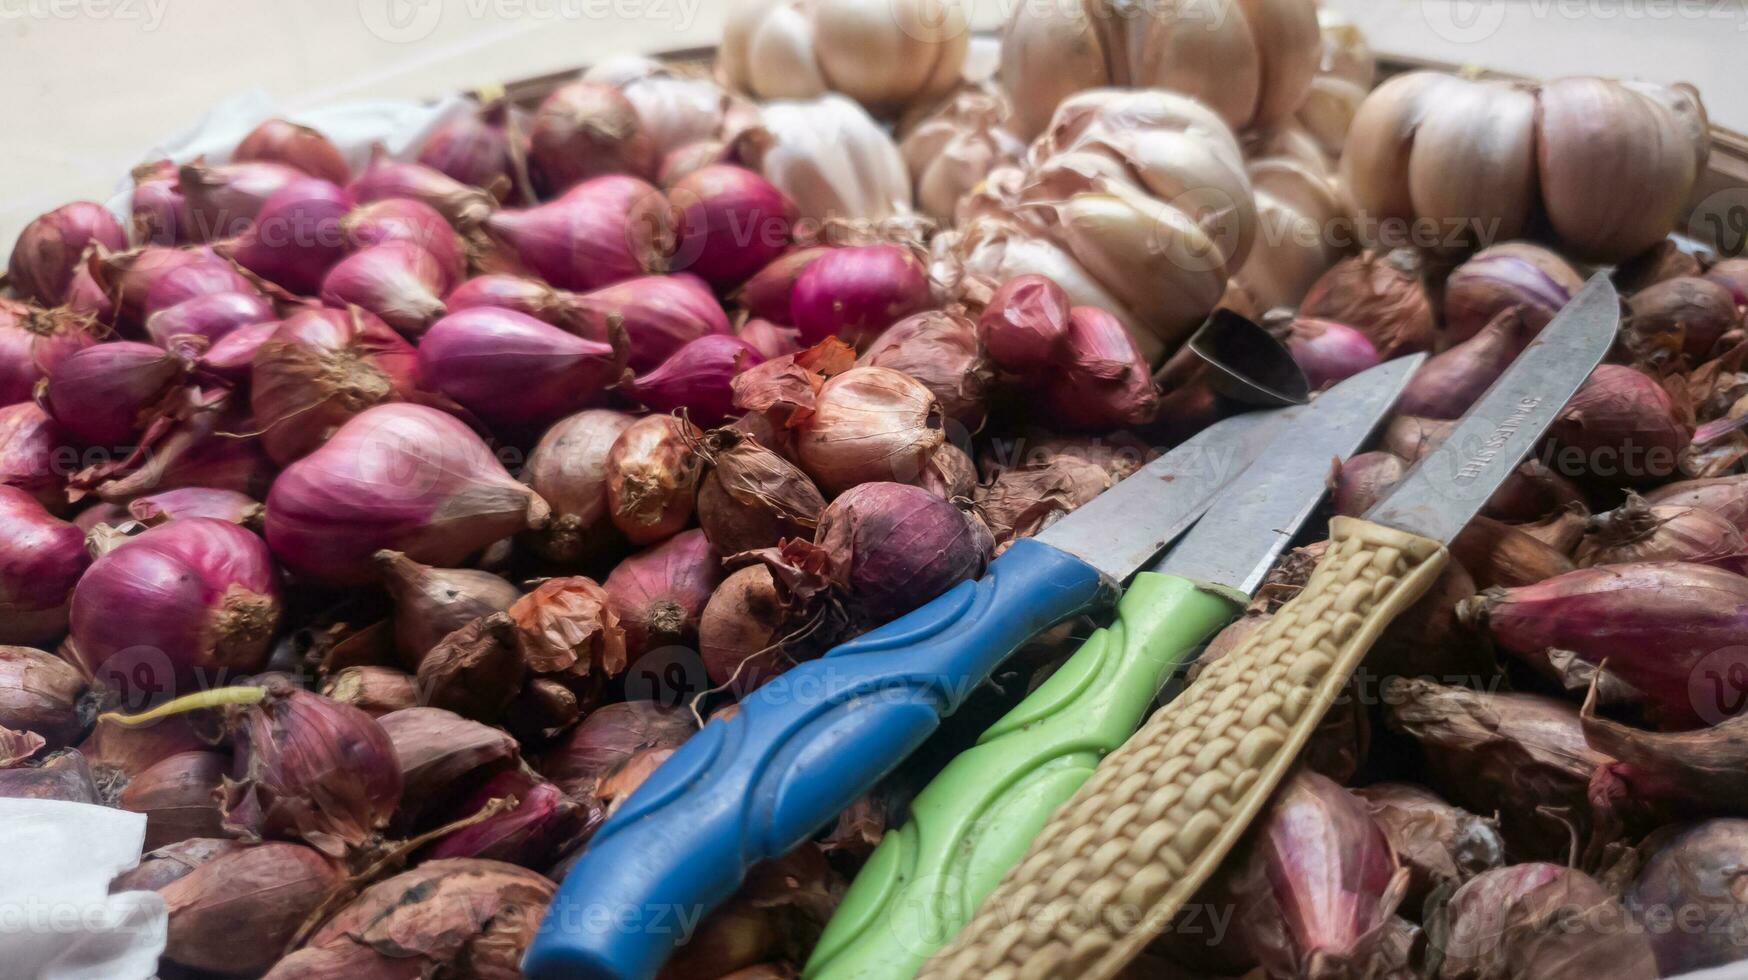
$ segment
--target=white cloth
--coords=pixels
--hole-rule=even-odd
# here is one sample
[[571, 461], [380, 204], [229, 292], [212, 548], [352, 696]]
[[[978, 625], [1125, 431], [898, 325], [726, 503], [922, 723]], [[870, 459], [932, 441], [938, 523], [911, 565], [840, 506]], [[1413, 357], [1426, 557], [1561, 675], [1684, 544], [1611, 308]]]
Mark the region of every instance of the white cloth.
[[139, 863], [146, 825], [145, 815], [95, 805], [47, 800], [0, 799], [0, 822], [5, 846], [0, 849], [0, 976], [36, 980], [145, 980], [154, 976], [165, 943], [166, 915], [162, 898], [154, 892], [107, 893], [111, 878]]

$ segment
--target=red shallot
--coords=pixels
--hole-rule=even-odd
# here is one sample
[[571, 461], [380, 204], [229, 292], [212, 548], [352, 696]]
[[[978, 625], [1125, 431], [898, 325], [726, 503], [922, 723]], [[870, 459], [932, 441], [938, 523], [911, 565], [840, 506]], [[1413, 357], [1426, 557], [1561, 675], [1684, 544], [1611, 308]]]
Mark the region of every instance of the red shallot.
[[350, 178], [350, 169], [340, 151], [326, 136], [314, 129], [278, 117], [261, 123], [240, 142], [232, 153], [232, 159], [239, 162], [262, 161], [281, 163], [295, 168], [309, 175], [343, 186]]
[[90, 722], [86, 682], [74, 665], [41, 650], [20, 646], [0, 646], [0, 728], [31, 732], [41, 737], [49, 748], [61, 748], [76, 742]]
[[473, 720], [497, 722], [522, 688], [526, 673], [517, 632], [507, 613], [498, 612], [469, 621], [439, 640], [418, 660], [416, 684], [425, 702]]
[[114, 216], [98, 203], [79, 201], [67, 204], [39, 216], [26, 225], [13, 247], [8, 266], [8, 281], [20, 296], [45, 306], [57, 306], [66, 301], [70, 285], [87, 249], [97, 246], [114, 252], [127, 248], [127, 236]]
[[623, 559], [601, 584], [624, 631], [628, 656], [636, 658], [657, 647], [695, 642], [699, 619], [713, 591], [723, 579], [719, 557], [703, 531], [693, 529]]
[[794, 621], [769, 567], [756, 564], [731, 573], [711, 596], [701, 616], [699, 626], [699, 652], [712, 684], [730, 685], [738, 695], [752, 690], [814, 651], [801, 647], [798, 621]]
[[359, 204], [404, 198], [424, 203], [440, 214], [457, 230], [465, 232], [481, 226], [496, 208], [496, 201], [487, 191], [461, 182], [429, 166], [396, 160], [382, 152], [376, 152], [364, 170], [346, 188]]
[[497, 773], [518, 764], [521, 752], [515, 740], [506, 732], [435, 707], [417, 706], [391, 712], [377, 718], [377, 724], [388, 735], [399, 767], [403, 787], [400, 811], [396, 814], [395, 825], [404, 830], [425, 829], [458, 794], [467, 794]]
[[1748, 923], [1743, 912], [1748, 880], [1743, 880], [1748, 861], [1743, 844], [1748, 831], [1748, 822], [1740, 819], [1714, 819], [1686, 827], [1658, 842], [1623, 899], [1648, 937], [1662, 976], [1674, 976], [1748, 959]]
[[421, 246], [405, 241], [390, 241], [362, 249], [341, 260], [328, 271], [321, 285], [321, 300], [328, 305], [341, 308], [356, 306], [374, 314], [396, 330], [409, 335], [418, 335], [446, 312], [442, 297], [451, 275], [433, 255]]
[[683, 529], [692, 518], [701, 465], [691, 450], [700, 434], [690, 423], [676, 417], [655, 415], [635, 420], [620, 433], [606, 457], [605, 467], [608, 513], [615, 526], [635, 544], [649, 544], [663, 540]]
[[1580, 871], [1554, 864], [1532, 862], [1483, 872], [1458, 889], [1442, 912], [1435, 952], [1441, 959], [1438, 980], [1509, 980], [1533, 977], [1607, 977], [1613, 980], [1652, 980], [1660, 975], [1645, 931], [1632, 927], [1625, 909], [1601, 883]]
[[235, 238], [215, 246], [216, 251], [250, 271], [298, 295], [310, 296], [319, 292], [325, 273], [345, 256], [346, 244], [342, 221], [354, 202], [338, 185], [314, 178], [303, 178], [289, 184], [266, 199], [249, 227]]
[[401, 198], [390, 198], [358, 205], [340, 223], [349, 246], [356, 250], [392, 242], [402, 242], [418, 246], [436, 259], [444, 274], [440, 292], [446, 292], [464, 280], [469, 259], [460, 237], [441, 214], [429, 205], [417, 200]]
[[211, 683], [258, 671], [264, 666], [282, 609], [277, 573], [267, 547], [258, 536], [230, 522], [211, 518], [189, 518], [166, 523], [124, 540], [94, 561], [73, 593], [69, 618], [74, 647], [88, 675], [106, 679], [120, 672], [122, 682], [140, 686], [130, 697], [159, 696], [193, 680]]
[[1704, 279], [1722, 285], [1730, 291], [1738, 307], [1748, 310], [1748, 258], [1731, 258], [1718, 263], [1705, 273]]
[[931, 297], [925, 269], [909, 249], [892, 243], [834, 248], [810, 263], [797, 279], [790, 300], [793, 325], [799, 329], [803, 343], [815, 344], [834, 336], [862, 349], [894, 322], [927, 308]]
[[605, 409], [591, 409], [566, 418], [550, 426], [530, 455], [523, 475], [533, 490], [551, 505], [551, 523], [533, 534], [533, 545], [541, 554], [554, 561], [573, 562], [601, 551], [616, 535], [608, 517], [607, 458], [616, 440], [635, 419], [626, 413]]
[[280, 322], [275, 320], [236, 327], [212, 343], [199, 359], [200, 366], [226, 380], [234, 382], [247, 382], [252, 375], [253, 363], [259, 350], [278, 330]]
[[1444, 324], [1450, 343], [1462, 343], [1481, 331], [1507, 309], [1518, 308], [1531, 337], [1540, 331], [1583, 285], [1583, 280], [1568, 262], [1544, 247], [1521, 242], [1511, 242], [1483, 249], [1454, 270], [1444, 284]]
[[762, 444], [757, 438], [724, 428], [708, 434], [697, 449], [711, 467], [700, 482], [696, 513], [703, 533], [721, 556], [776, 546], [783, 538], [811, 538], [826, 501], [808, 476], [785, 458]]
[[474, 569], [443, 569], [421, 564], [399, 552], [385, 549], [374, 556], [384, 585], [395, 604], [394, 629], [396, 643], [406, 663], [414, 667], [442, 639], [473, 620], [506, 610], [522, 592], [500, 576]]
[[1469, 338], [1430, 358], [1419, 368], [1395, 409], [1403, 414], [1427, 418], [1459, 419], [1517, 357], [1534, 337], [1535, 331], [1520, 307], [1507, 307], [1482, 329]]
[[70, 355], [97, 343], [101, 331], [90, 321], [62, 310], [40, 310], [21, 303], [0, 299], [0, 407], [32, 400], [37, 382], [54, 374], [61, 363]]
[[574, 330], [587, 336], [602, 338], [615, 317], [622, 322], [629, 346], [629, 367], [636, 372], [652, 371], [686, 344], [702, 336], [732, 333], [726, 313], [703, 281], [689, 274], [638, 278], [574, 297], [574, 307], [590, 326], [587, 330]]
[[578, 80], [560, 86], [542, 101], [532, 120], [529, 142], [529, 161], [539, 188], [545, 196], [554, 196], [585, 180], [609, 174], [628, 174], [637, 178], [654, 179], [659, 160], [653, 138], [646, 132], [635, 107], [617, 87], [600, 82]]
[[500, 773], [463, 801], [454, 813], [461, 818], [480, 812], [494, 799], [515, 800], [515, 806], [486, 818], [483, 822], [451, 832], [432, 844], [425, 857], [430, 860], [457, 858], [489, 859], [532, 868], [544, 868], [578, 844], [603, 816], [600, 806], [580, 804], [550, 782], [523, 768]]
[[252, 410], [267, 453], [283, 467], [323, 445], [343, 424], [375, 405], [408, 398], [420, 384], [418, 356], [413, 347], [370, 312], [354, 307], [344, 310], [310, 308], [285, 320], [258, 350], [252, 364], [250, 392]]
[[420, 694], [413, 676], [394, 668], [377, 666], [351, 666], [341, 670], [326, 681], [320, 690], [323, 695], [339, 703], [349, 705], [377, 718], [418, 704]]
[[480, 548], [547, 520], [548, 508], [540, 497], [508, 474], [480, 438], [454, 417], [424, 406], [393, 404], [370, 409], [348, 421], [326, 444], [286, 468], [275, 481], [267, 501], [266, 537], [275, 554], [293, 571], [336, 586], [372, 581], [376, 571], [372, 556], [384, 547], [400, 550], [419, 562], [452, 567]]
[[726, 334], [707, 334], [685, 344], [654, 369], [635, 378], [627, 387], [627, 394], [653, 411], [666, 413], [684, 411], [689, 420], [704, 426], [717, 425], [734, 413], [732, 379], [742, 371], [765, 360], [755, 348], [737, 337]]
[[1067, 294], [1053, 281], [1041, 275], [1024, 275], [1008, 281], [989, 300], [979, 320], [979, 335], [992, 360], [1007, 370], [1029, 375], [1053, 367], [1068, 335], [1071, 302]]
[[30, 401], [0, 407], [0, 486], [20, 489], [47, 507], [64, 508], [66, 501], [64, 486], [67, 474], [77, 465], [71, 446], [71, 437], [39, 406]]
[[1442, 885], [1458, 886], [1481, 873], [1505, 864], [1505, 844], [1496, 822], [1450, 804], [1426, 788], [1406, 783], [1379, 783], [1353, 791], [1365, 802], [1398, 858], [1410, 873], [1410, 886], [1406, 897], [1410, 907], [1418, 907], [1435, 888]]
[[1336, 321], [1361, 331], [1375, 345], [1381, 361], [1433, 348], [1436, 338], [1433, 308], [1421, 279], [1423, 261], [1412, 249], [1398, 249], [1382, 254], [1369, 251], [1336, 264], [1315, 282], [1299, 306], [1299, 316]]
[[587, 799], [599, 795], [601, 784], [639, 753], [652, 750], [671, 750], [681, 744], [697, 729], [692, 714], [684, 710], [663, 707], [651, 701], [639, 700], [605, 705], [593, 712], [565, 737], [541, 757], [540, 773], [574, 799]]
[[521, 265], [559, 289], [591, 290], [648, 274], [666, 272], [673, 241], [675, 220], [671, 204], [657, 188], [632, 176], [616, 175], [595, 178], [573, 187], [555, 200], [532, 208], [503, 210], [493, 214], [483, 223], [490, 236], [507, 247]]
[[445, 123], [430, 135], [419, 149], [417, 162], [466, 185], [494, 190], [499, 200], [508, 200], [516, 171], [508, 128], [511, 110], [507, 101], [498, 99]]
[[264, 296], [253, 292], [225, 292], [194, 297], [154, 313], [146, 320], [145, 331], [155, 344], [168, 347], [178, 335], [196, 335], [210, 342], [222, 340], [237, 329], [278, 320], [273, 307]]
[[885, 367], [908, 375], [931, 389], [947, 418], [956, 421], [972, 432], [983, 426], [989, 392], [993, 384], [993, 370], [979, 343], [977, 326], [971, 319], [957, 313], [937, 311], [913, 315], [894, 324], [877, 338], [857, 360], [860, 365]]
[[228, 974], [256, 975], [274, 966], [305, 921], [343, 884], [343, 873], [333, 862], [315, 850], [295, 843], [269, 842], [239, 849], [214, 858], [160, 889], [169, 917], [164, 958], [190, 968]]
[[784, 194], [758, 174], [741, 167], [718, 164], [694, 170], [668, 186], [667, 193], [679, 215], [679, 237], [673, 266], [693, 272], [720, 290], [735, 287], [770, 264], [788, 248], [797, 213], [794, 205]]
[[791, 250], [775, 258], [749, 278], [738, 293], [739, 301], [751, 315], [784, 325], [795, 325], [792, 299], [798, 281], [810, 266], [833, 251], [830, 246], [811, 246]]
[[942, 410], [933, 393], [922, 383], [905, 374], [884, 367], [856, 367], [828, 379], [819, 390], [814, 410], [800, 431], [797, 446], [802, 466], [826, 492], [836, 494], [870, 481], [913, 482], [921, 478], [928, 459], [944, 440]]
[[187, 378], [204, 343], [186, 337], [165, 349], [152, 344], [127, 341], [104, 343], [74, 351], [61, 360], [47, 384], [44, 405], [62, 427], [86, 445], [108, 448], [131, 446]]
[[230, 765], [229, 757], [216, 751], [192, 751], [171, 756], [132, 778], [116, 800], [119, 808], [147, 815], [145, 849], [150, 850], [189, 839], [225, 836], [219, 802], [219, 792]]
[[294, 167], [271, 161], [245, 161], [213, 166], [200, 161], [178, 167], [178, 182], [187, 218], [186, 241], [217, 242], [242, 234], [263, 210], [265, 203], [277, 193], [306, 180], [327, 184], [325, 180], [313, 178]]
[[1094, 307], [1075, 307], [1071, 312], [1069, 327], [1057, 366], [1046, 375], [1043, 394], [1049, 410], [1060, 423], [1078, 429], [1098, 429], [1152, 422], [1159, 409], [1159, 393], [1153, 382], [1149, 366], [1127, 329], [1115, 315]]
[[1653, 505], [1629, 491], [1628, 500], [1615, 510], [1591, 517], [1587, 533], [1574, 556], [1581, 567], [1641, 562], [1672, 561], [1701, 563], [1748, 552], [1748, 542], [1733, 522], [1705, 508], [1675, 504]]
[[1689, 443], [1689, 431], [1678, 418], [1671, 396], [1652, 378], [1630, 367], [1605, 363], [1598, 368], [1573, 397], [1548, 432], [1551, 445], [1544, 458], [1555, 473], [1582, 482], [1588, 481], [1610, 486], [1647, 486], [1663, 482], [1678, 471], [1679, 454]]
[[263, 516], [263, 506], [246, 494], [233, 490], [193, 486], [169, 490], [137, 498], [127, 504], [128, 515], [150, 526], [173, 520], [197, 517], [214, 518], [251, 528], [258, 527]]
[[1379, 361], [1378, 351], [1366, 334], [1344, 324], [1329, 320], [1296, 317], [1291, 320], [1286, 341], [1287, 347], [1295, 363], [1304, 371], [1310, 388], [1319, 390], [1376, 365]]
[[586, 340], [518, 312], [478, 307], [438, 319], [420, 339], [417, 353], [419, 373], [425, 384], [494, 423], [512, 426], [543, 425], [603, 401], [608, 388], [619, 382], [624, 366], [623, 344]]
[[765, 319], [751, 318], [736, 331], [736, 336], [757, 350], [763, 358], [770, 359], [794, 353], [802, 349], [798, 332], [794, 327], [782, 326]]
[[1337, 514], [1348, 516], [1361, 516], [1386, 495], [1408, 473], [1409, 463], [1393, 453], [1385, 451], [1374, 451], [1356, 454], [1343, 461], [1332, 477], [1332, 504]]
[[1628, 315], [1623, 326], [1623, 341], [1641, 360], [1648, 363], [1663, 363], [1685, 357], [1689, 363], [1696, 364], [1706, 359], [1721, 337], [1742, 325], [1742, 316], [1730, 291], [1722, 285], [1698, 277], [1682, 277], [1655, 284], [1627, 298]]

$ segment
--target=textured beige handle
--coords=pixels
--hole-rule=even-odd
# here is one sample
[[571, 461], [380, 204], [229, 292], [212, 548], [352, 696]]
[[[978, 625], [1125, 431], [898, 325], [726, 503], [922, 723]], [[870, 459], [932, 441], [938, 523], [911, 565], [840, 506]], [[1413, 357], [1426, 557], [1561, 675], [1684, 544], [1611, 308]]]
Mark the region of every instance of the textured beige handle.
[[932, 980], [1112, 977], [1159, 932], [1215, 870], [1265, 802], [1383, 628], [1428, 590], [1447, 562], [1446, 550], [1435, 541], [1355, 519], [1334, 518], [1329, 551], [1299, 596], [1285, 606], [1243, 647], [1211, 665], [1190, 689], [1154, 714], [1141, 731], [1103, 761], [1083, 788], [1052, 816], [1021, 863], [1010, 871], [952, 943], [929, 961], [918, 976]]

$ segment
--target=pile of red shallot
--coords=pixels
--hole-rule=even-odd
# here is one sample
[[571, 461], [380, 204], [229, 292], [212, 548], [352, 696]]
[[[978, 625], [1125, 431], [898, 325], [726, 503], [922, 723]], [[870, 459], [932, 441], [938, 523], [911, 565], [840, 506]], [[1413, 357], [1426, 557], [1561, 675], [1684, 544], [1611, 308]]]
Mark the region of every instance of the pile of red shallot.
[[[999, 90], [969, 81], [931, 118], [918, 102], [898, 124], [935, 218], [980, 219], [956, 279], [904, 204], [906, 163], [877, 124], [846, 98], [764, 108], [705, 79], [625, 58], [555, 88], [537, 107], [494, 103], [441, 128], [407, 158], [348, 155], [318, 131], [278, 119], [260, 124], [223, 162], [166, 160], [139, 167], [129, 215], [80, 201], [39, 216], [14, 244], [0, 319], [0, 796], [76, 800], [144, 814], [147, 855], [112, 887], [159, 892], [169, 911], [165, 977], [511, 976], [562, 874], [606, 818], [690, 736], [782, 671], [925, 604], [1212, 421], [1236, 411], [1179, 345], [1178, 314], [1216, 305], [1122, 280], [1148, 233], [1100, 207], [1131, 207], [1127, 173], [1179, 180], [1124, 156], [1097, 94], [1071, 101], [1038, 145], [1066, 150], [1023, 174]], [[1748, 261], [1691, 253], [1670, 240], [1617, 269], [1626, 307], [1618, 347], [1455, 545], [1445, 578], [1389, 630], [1243, 843], [1140, 964], [1186, 978], [1648, 978], [1748, 957]], [[1233, 256], [1224, 307], [1257, 316], [1320, 390], [1391, 357], [1431, 352], [1375, 446], [1333, 468], [1329, 512], [1360, 515], [1433, 448], [1581, 285], [1588, 268], [1542, 244], [1516, 240], [1468, 254], [1335, 250], [1296, 304], [1254, 310]], [[668, 963], [666, 978], [794, 976], [860, 865], [936, 769], [1057, 667], [1094, 624], [1078, 620], [1025, 648], [910, 761], [803, 848], [759, 868]], [[1206, 657], [1230, 649], [1300, 589], [1325, 545], [1311, 532]], [[1243, 183], [1241, 161], [1213, 143], [1196, 151]], [[1254, 166], [1259, 210], [1282, 187]]]

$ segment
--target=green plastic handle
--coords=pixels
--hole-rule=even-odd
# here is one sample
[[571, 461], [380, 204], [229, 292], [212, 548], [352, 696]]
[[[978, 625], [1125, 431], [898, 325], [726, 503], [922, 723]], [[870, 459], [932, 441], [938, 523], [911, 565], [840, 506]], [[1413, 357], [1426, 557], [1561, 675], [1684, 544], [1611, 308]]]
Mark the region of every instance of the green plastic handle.
[[1118, 604], [1112, 625], [1094, 633], [1060, 669], [949, 764], [912, 802], [910, 822], [884, 837], [851, 886], [802, 973], [807, 980], [907, 980], [966, 923], [1008, 869], [1023, 856], [1053, 810], [1072, 796], [1104, 757], [1130, 737], [1146, 717], [1148, 707], [1176, 666], [1241, 612], [1243, 597], [1177, 577], [1145, 572], [1139, 574]]

